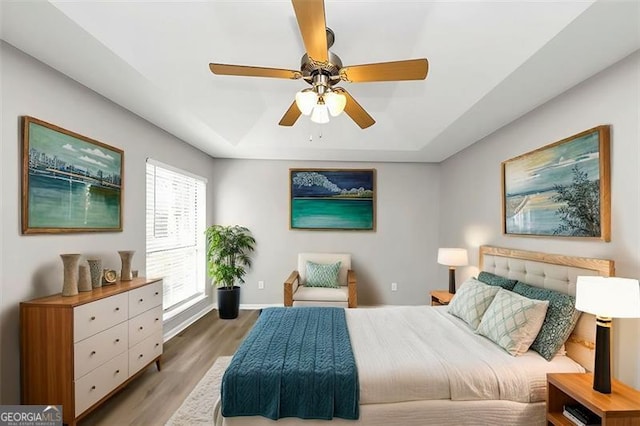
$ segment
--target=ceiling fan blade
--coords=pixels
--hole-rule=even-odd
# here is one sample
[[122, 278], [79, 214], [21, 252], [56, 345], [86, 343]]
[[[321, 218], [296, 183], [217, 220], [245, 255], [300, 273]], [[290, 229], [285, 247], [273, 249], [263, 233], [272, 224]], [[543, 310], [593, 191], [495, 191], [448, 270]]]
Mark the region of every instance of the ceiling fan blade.
[[428, 70], [428, 63], [427, 59], [414, 59], [410, 60], [359, 65], [343, 67], [340, 71], [340, 78], [345, 81], [352, 82], [400, 81], [403, 80], [425, 80]]
[[246, 76], [257, 77], [265, 77], [289, 79], [299, 79], [303, 77], [300, 71], [283, 69], [248, 66], [209, 63], [209, 66], [212, 73], [220, 75]]
[[340, 87], [337, 87], [332, 90], [344, 94], [347, 100], [346, 105], [344, 111], [360, 128], [364, 129], [369, 127], [376, 123], [375, 121], [354, 98], [344, 89]]
[[292, 0], [293, 5], [301, 35], [303, 39], [308, 56], [315, 61], [320, 62], [328, 62], [328, 52], [324, 0]]
[[301, 114], [300, 110], [297, 106], [295, 100], [289, 108], [285, 113], [281, 119], [278, 125], [285, 126], [293, 126]]

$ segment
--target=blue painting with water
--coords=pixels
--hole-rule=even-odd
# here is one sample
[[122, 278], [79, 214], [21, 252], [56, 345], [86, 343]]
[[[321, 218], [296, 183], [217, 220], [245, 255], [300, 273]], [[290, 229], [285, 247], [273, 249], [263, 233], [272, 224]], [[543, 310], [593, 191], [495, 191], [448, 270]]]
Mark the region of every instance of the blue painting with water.
[[24, 164], [28, 167], [27, 196], [27, 223], [23, 225], [25, 232], [38, 232], [42, 230], [57, 232], [89, 230], [121, 230], [122, 151], [35, 119], [27, 117], [27, 136]]
[[601, 237], [601, 192], [600, 188], [601, 140], [601, 128], [597, 128], [568, 139], [503, 163], [504, 187], [505, 233], [510, 234], [570, 236], [575, 237]]
[[292, 229], [325, 229], [348, 230], [373, 230], [375, 226], [375, 170], [371, 169], [338, 170], [318, 169], [314, 170], [304, 169], [290, 169], [290, 225]]

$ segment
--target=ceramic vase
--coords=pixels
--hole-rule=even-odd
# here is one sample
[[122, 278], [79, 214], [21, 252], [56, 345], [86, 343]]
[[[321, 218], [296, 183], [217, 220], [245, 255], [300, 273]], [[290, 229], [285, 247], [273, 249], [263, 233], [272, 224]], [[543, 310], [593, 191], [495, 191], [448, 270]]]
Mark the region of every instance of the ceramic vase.
[[131, 250], [129, 251], [118, 251], [121, 258], [121, 265], [122, 263], [120, 278], [121, 281], [131, 281], [132, 279], [131, 264], [133, 255], [136, 251]]
[[88, 265], [80, 264], [78, 271], [79, 275], [78, 282], [78, 291], [83, 292], [92, 291], [92, 286], [90, 273]]
[[73, 296], [78, 294], [78, 270], [80, 254], [61, 254], [60, 256], [63, 262], [64, 270], [62, 296]]
[[102, 259], [88, 259], [87, 261], [89, 265], [90, 274], [91, 278], [91, 284], [93, 288], [97, 288], [102, 287], [103, 270], [102, 265]]

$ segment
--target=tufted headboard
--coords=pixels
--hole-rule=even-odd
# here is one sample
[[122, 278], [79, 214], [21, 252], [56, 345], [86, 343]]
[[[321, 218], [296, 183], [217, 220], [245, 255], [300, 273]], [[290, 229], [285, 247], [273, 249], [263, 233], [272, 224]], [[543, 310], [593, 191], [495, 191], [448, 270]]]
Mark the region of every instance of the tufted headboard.
[[[488, 246], [481, 246], [479, 254], [479, 269], [512, 279], [516, 279], [530, 285], [550, 289], [575, 296], [576, 284], [576, 277], [580, 275], [614, 276], [614, 261], [610, 260], [578, 257]], [[592, 371], [594, 362], [595, 319], [593, 315], [583, 313], [565, 346], [568, 355], [577, 362], [584, 366], [587, 370]]]

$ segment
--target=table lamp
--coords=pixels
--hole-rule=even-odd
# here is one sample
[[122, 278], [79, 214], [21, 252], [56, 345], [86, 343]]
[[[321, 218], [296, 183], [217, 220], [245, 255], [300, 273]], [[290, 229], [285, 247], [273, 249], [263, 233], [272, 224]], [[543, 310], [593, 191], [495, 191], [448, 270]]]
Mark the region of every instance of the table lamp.
[[640, 318], [640, 285], [639, 280], [614, 277], [586, 276], [577, 276], [576, 309], [580, 311], [596, 315], [596, 339], [593, 389], [605, 394], [611, 393], [610, 357], [610, 334], [612, 318]]
[[467, 250], [462, 248], [439, 248], [438, 253], [437, 262], [442, 265], [449, 266], [449, 293], [455, 294], [456, 290], [455, 279], [455, 266], [464, 266], [468, 264], [468, 259]]

